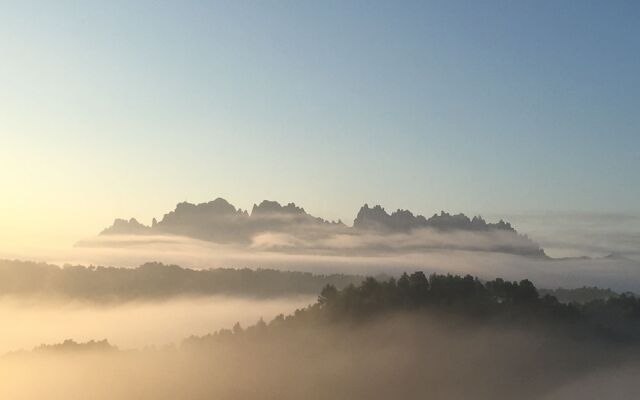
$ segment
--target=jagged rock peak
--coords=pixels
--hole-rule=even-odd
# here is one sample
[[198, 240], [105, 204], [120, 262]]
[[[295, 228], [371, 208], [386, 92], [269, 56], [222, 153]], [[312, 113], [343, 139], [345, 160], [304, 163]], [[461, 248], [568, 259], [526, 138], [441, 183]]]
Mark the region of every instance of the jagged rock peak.
[[151, 229], [147, 226], [139, 222], [134, 218], [130, 218], [129, 220], [118, 218], [114, 220], [112, 225], [101, 232], [101, 234], [110, 234], [114, 233], [123, 234], [134, 234], [147, 233]]
[[216, 198], [216, 199], [205, 203], [193, 204], [185, 201], [177, 204], [175, 212], [204, 212], [220, 214], [230, 214], [238, 212], [236, 208], [223, 198]]
[[511, 225], [501, 220], [497, 223], [487, 223], [481, 216], [475, 216], [471, 219], [462, 213], [454, 215], [442, 211], [440, 214], [435, 214], [428, 219], [421, 215], [415, 215], [408, 210], [399, 209], [389, 215], [382, 206], [377, 205], [372, 208], [366, 203], [359, 211], [353, 225], [355, 228], [366, 229], [380, 229], [398, 231], [407, 231], [418, 228], [432, 228], [442, 230], [502, 230], [515, 231]]
[[251, 215], [255, 215], [276, 214], [274, 213], [283, 214], [289, 214], [302, 215], [307, 214], [303, 207], [299, 207], [294, 203], [289, 203], [283, 207], [278, 201], [263, 200], [259, 205], [254, 204], [252, 210]]

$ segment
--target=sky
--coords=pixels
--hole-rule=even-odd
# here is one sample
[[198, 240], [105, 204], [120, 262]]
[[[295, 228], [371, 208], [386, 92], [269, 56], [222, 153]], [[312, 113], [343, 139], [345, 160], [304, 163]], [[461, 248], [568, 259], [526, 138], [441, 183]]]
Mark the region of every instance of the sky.
[[5, 247], [35, 248], [51, 244], [69, 245], [108, 226], [115, 217], [137, 217], [145, 224], [169, 211], [180, 201], [203, 202], [222, 196], [243, 210], [264, 199], [298, 203], [314, 215], [351, 222], [362, 203], [381, 204], [388, 209], [406, 208], [428, 216], [439, 210], [477, 214], [575, 213], [640, 214], [640, 73], [640, 3], [633, 1], [487, 1], [483, 2], [265, 1], [201, 2], [127, 1], [0, 1], [0, 239]]

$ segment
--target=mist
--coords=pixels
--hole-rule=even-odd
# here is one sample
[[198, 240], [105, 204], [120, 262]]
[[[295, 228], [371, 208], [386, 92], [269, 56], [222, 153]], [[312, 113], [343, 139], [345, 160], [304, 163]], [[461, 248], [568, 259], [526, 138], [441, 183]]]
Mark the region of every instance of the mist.
[[[213, 243], [177, 236], [112, 235], [95, 239], [88, 245], [53, 252], [31, 253], [20, 258], [37, 259], [57, 264], [110, 265], [134, 267], [149, 261], [156, 261], [194, 268], [268, 268], [326, 273], [345, 273], [371, 275], [383, 273], [398, 274], [404, 271], [423, 270], [428, 272], [470, 274], [486, 278], [501, 276], [507, 279], [530, 279], [540, 286], [546, 288], [596, 286], [623, 291], [640, 292], [640, 262], [630, 257], [618, 256], [590, 258], [586, 257], [557, 258], [531, 257], [492, 251], [491, 246], [496, 246], [491, 235], [468, 233], [434, 233], [430, 231], [420, 231], [417, 236], [401, 234], [380, 236], [372, 235], [342, 237], [338, 236], [308, 244], [296, 242], [282, 234], [262, 235], [256, 238], [252, 247]], [[433, 246], [425, 246], [430, 240]]]
[[0, 317], [4, 322], [0, 339], [0, 354], [22, 349], [29, 350], [43, 343], [60, 343], [67, 339], [83, 342], [96, 339], [108, 339], [111, 344], [123, 349], [143, 348], [147, 346], [162, 346], [176, 344], [189, 335], [201, 335], [239, 323], [245, 325], [254, 323], [261, 318], [268, 320], [281, 313], [290, 313], [315, 301], [315, 296], [300, 296], [285, 298], [259, 300], [247, 298], [215, 296], [185, 297], [151, 301], [134, 301], [122, 303], [99, 304], [74, 300], [48, 300], [19, 297], [0, 297]]
[[0, 6], [0, 273], [0, 400], [563, 400], [640, 399], [640, 23], [640, 1], [349, 1], [93, 1], [7, 1]]
[[[364, 323], [307, 319], [292, 328], [256, 329], [240, 335], [210, 335], [218, 329], [231, 329], [238, 321], [243, 328], [260, 320], [270, 321], [279, 314], [290, 314], [314, 302], [318, 294], [292, 297], [182, 296], [171, 290], [167, 298], [128, 299], [103, 302], [33, 296], [6, 296], [0, 300], [0, 314], [9, 322], [0, 341], [0, 367], [0, 397], [15, 399], [171, 399], [178, 398], [201, 399], [295, 399], [412, 398], [461, 399], [583, 399], [587, 389], [621, 398], [633, 398], [640, 388], [633, 376], [640, 371], [637, 347], [589, 337], [575, 337], [544, 323], [503, 324], [490, 320], [484, 322], [447, 312], [410, 313], [390, 312]], [[502, 233], [438, 232], [420, 230], [411, 234], [340, 236], [303, 240], [277, 232], [255, 236], [250, 246], [216, 243], [172, 235], [109, 235], [62, 253], [39, 255], [46, 260], [56, 260], [58, 264], [73, 263], [136, 267], [149, 259], [196, 269], [231, 267], [269, 268], [320, 273], [391, 274], [419, 270], [438, 273], [473, 274], [481, 278], [530, 279], [538, 286], [548, 288], [593, 285], [637, 292], [640, 287], [636, 261], [626, 257], [564, 258], [533, 257], [495, 251], [495, 242], [513, 240], [513, 236], [501, 237]], [[38, 345], [62, 343], [69, 338], [81, 343], [105, 339], [118, 349], [76, 348], [65, 345], [42, 348]], [[85, 289], [98, 285], [110, 288], [107, 280], [94, 279]], [[173, 277], [172, 283], [179, 286], [182, 281]]]
[[527, 329], [481, 325], [468, 320], [437, 315], [423, 316], [393, 314], [361, 325], [345, 324], [312, 324], [291, 329], [270, 331], [266, 334], [254, 333], [212, 341], [205, 338], [200, 341], [183, 343], [180, 347], [137, 351], [46, 351], [10, 356], [0, 359], [0, 397], [16, 399], [82, 399], [173, 399], [178, 398], [201, 399], [297, 399], [408, 398], [461, 399], [584, 399], [585, 388], [594, 387], [609, 398], [632, 398], [640, 387], [632, 373], [640, 371], [634, 352], [626, 354], [617, 347], [589, 340], [579, 341], [547, 331], [542, 325]]
[[518, 214], [507, 217], [535, 239], [551, 257], [605, 257], [611, 255], [640, 261], [640, 218], [636, 215], [613, 213], [551, 213], [547, 214]]

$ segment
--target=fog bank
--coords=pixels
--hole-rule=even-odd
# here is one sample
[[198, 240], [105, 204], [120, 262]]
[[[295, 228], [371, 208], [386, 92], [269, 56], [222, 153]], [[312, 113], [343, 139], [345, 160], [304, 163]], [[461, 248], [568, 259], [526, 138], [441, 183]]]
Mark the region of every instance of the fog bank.
[[237, 322], [245, 325], [254, 323], [261, 318], [268, 320], [281, 313], [290, 313], [315, 301], [315, 296], [260, 300], [223, 297], [181, 298], [162, 301], [133, 302], [122, 304], [100, 305], [78, 302], [45, 301], [11, 298], [0, 298], [0, 315], [4, 321], [0, 338], [0, 354], [20, 349], [30, 349], [43, 343], [58, 343], [68, 339], [79, 341], [88, 341], [94, 339], [108, 339], [110, 343], [121, 348], [140, 348], [153, 345], [159, 346], [177, 343], [184, 338], [191, 335], [201, 335], [215, 330], [232, 326]]
[[253, 334], [173, 349], [124, 352], [72, 352], [36, 353], [0, 359], [0, 395], [12, 399], [166, 399], [190, 399], [387, 399], [391, 398], [432, 399], [583, 399], [584, 392], [577, 385], [601, 386], [597, 390], [622, 398], [631, 398], [640, 386], [632, 373], [640, 370], [629, 351], [589, 341], [576, 341], [547, 332], [542, 326], [522, 329], [475, 324], [463, 319], [404, 315], [396, 315], [358, 326], [350, 324], [306, 324], [295, 329], [279, 330], [265, 334]]
[[[23, 259], [37, 259], [62, 265], [66, 263], [88, 265], [112, 265], [124, 267], [136, 267], [149, 261], [156, 261], [193, 268], [269, 268], [293, 271], [306, 271], [323, 274], [342, 273], [373, 275], [381, 273], [396, 274], [406, 271], [422, 270], [426, 272], [470, 274], [489, 279], [498, 276], [511, 280], [530, 279], [539, 287], [552, 288], [560, 287], [571, 288], [586, 286], [596, 286], [621, 291], [640, 292], [640, 261], [625, 257], [581, 258], [557, 259], [535, 258], [482, 250], [472, 251], [453, 248], [416, 249], [411, 247], [410, 240], [402, 251], [383, 251], [362, 253], [351, 251], [343, 254], [322, 250], [301, 252], [273, 251], [260, 246], [247, 248], [230, 245], [223, 245], [175, 236], [111, 236], [99, 238], [94, 247], [77, 247], [64, 251], [25, 254]], [[339, 240], [329, 248], [350, 248], [349, 240]], [[467, 235], [450, 236], [450, 242], [466, 239]], [[403, 242], [401, 234], [396, 241]]]

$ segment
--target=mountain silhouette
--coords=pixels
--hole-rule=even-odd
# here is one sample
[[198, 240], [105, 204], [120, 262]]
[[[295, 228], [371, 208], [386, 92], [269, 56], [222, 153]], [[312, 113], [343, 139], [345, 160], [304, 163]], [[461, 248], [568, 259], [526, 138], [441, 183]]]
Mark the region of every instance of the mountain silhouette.
[[[370, 207], [366, 203], [358, 212], [351, 227], [339, 221], [335, 222], [311, 215], [294, 203], [283, 205], [276, 201], [265, 200], [252, 206], [251, 212], [237, 208], [221, 197], [209, 202], [197, 204], [182, 202], [158, 221], [154, 218], [150, 226], [142, 224], [136, 219], [116, 219], [112, 225], [102, 231], [100, 235], [176, 235], [223, 244], [251, 244], [259, 234], [285, 234], [306, 243], [306, 247], [314, 247], [314, 242], [339, 235], [354, 239], [373, 236], [379, 239], [377, 244], [368, 244], [379, 249], [394, 250], [395, 244], [383, 242], [386, 236], [395, 234], [414, 235], [426, 232], [430, 234], [465, 233], [480, 235], [482, 245], [477, 245], [478, 239], [471, 245], [460, 243], [438, 244], [441, 248], [495, 251], [535, 256], [544, 256], [543, 250], [529, 238], [520, 234], [507, 222], [489, 223], [479, 216], [470, 218], [463, 214], [450, 214], [443, 211], [428, 218], [421, 215], [414, 215], [411, 211], [398, 209], [390, 214], [380, 205]], [[404, 243], [402, 249], [411, 250], [434, 247], [414, 240], [410, 246]]]
[[365, 229], [378, 229], [394, 231], [403, 231], [405, 232], [421, 228], [432, 228], [440, 230], [460, 230], [479, 231], [500, 230], [516, 232], [510, 224], [501, 220], [497, 223], [488, 223], [481, 217], [475, 216], [471, 219], [463, 214], [452, 215], [443, 211], [439, 214], [435, 214], [428, 219], [421, 215], [414, 216], [410, 211], [399, 209], [389, 215], [381, 206], [377, 205], [372, 208], [365, 204], [359, 211], [354, 222], [354, 228]]

